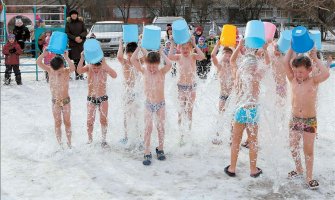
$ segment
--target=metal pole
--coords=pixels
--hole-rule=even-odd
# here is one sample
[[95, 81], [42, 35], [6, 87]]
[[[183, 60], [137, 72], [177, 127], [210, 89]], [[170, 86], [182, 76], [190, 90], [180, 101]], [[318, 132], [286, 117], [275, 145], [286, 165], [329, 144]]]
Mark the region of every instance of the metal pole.
[[[35, 63], [36, 71], [36, 81], [38, 81], [38, 72], [37, 59], [37, 55], [38, 51], [37, 53], [38, 45], [38, 38], [36, 41], [36, 38], [34, 38], [35, 40], [35, 61], [36, 65]], [[37, 9], [36, 11], [36, 6], [33, 7], [34, 17], [34, 23], [33, 21], [34, 28], [33, 26], [34, 34], [35, 34], [35, 29], [36, 17], [36, 13]], [[35, 37], [35, 35], [33, 36]]]

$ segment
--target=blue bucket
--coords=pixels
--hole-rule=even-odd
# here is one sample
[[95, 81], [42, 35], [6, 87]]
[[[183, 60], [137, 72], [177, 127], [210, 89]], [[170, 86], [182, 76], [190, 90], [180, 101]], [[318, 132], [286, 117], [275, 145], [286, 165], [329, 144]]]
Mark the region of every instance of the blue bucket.
[[317, 30], [311, 30], [309, 31], [310, 35], [310, 36], [314, 42], [315, 46], [316, 46], [317, 50], [321, 50], [322, 49], [321, 36], [321, 32]]
[[255, 49], [262, 48], [266, 42], [265, 37], [265, 30], [263, 22], [259, 20], [252, 20], [248, 22], [246, 26], [245, 37], [245, 43], [246, 47]]
[[136, 42], [137, 44], [138, 40], [138, 25], [132, 24], [130, 25], [123, 25], [123, 40], [125, 43]]
[[84, 53], [85, 61], [89, 64], [95, 64], [101, 61], [104, 57], [104, 55], [99, 42], [95, 39], [87, 39], [84, 44]]
[[330, 68], [335, 68], [335, 63], [331, 63], [330, 66]]
[[142, 43], [142, 47], [148, 50], [158, 50], [160, 49], [161, 39], [161, 28], [157, 26], [151, 25], [146, 25], [148, 26], [144, 26], [143, 36]]
[[292, 30], [292, 49], [297, 53], [305, 53], [311, 50], [314, 46], [314, 42], [311, 38], [308, 31], [305, 27], [301, 26], [298, 26]]
[[285, 30], [281, 32], [280, 37], [277, 43], [278, 48], [281, 53], [286, 53], [289, 49], [291, 47], [292, 31], [290, 30]]
[[48, 51], [55, 54], [63, 54], [67, 49], [68, 38], [67, 34], [63, 32], [62, 32], [57, 31], [53, 32], [50, 39], [49, 44], [47, 48]]
[[180, 20], [175, 20], [172, 25], [172, 33], [174, 41], [177, 44], [183, 44], [187, 43], [190, 39], [191, 35], [190, 36], [189, 28], [186, 21], [183, 19], [178, 19]]

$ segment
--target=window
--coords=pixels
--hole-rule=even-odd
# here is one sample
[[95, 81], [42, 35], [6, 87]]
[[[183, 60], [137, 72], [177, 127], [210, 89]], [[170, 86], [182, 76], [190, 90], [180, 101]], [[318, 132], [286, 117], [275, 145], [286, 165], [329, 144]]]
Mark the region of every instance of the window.
[[95, 24], [93, 27], [92, 32], [121, 32], [123, 31], [122, 26], [122, 24]]

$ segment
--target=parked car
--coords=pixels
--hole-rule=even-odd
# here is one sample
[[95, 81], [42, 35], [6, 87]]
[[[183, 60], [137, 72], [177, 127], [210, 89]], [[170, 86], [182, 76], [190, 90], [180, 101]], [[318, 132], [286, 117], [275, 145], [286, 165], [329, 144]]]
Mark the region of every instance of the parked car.
[[91, 28], [89, 32], [88, 37], [93, 37], [97, 39], [101, 44], [102, 49], [104, 53], [108, 55], [112, 53], [117, 51], [118, 49], [119, 40], [122, 36], [123, 29], [122, 28], [123, 22], [121, 21], [99, 21], [94, 24]]

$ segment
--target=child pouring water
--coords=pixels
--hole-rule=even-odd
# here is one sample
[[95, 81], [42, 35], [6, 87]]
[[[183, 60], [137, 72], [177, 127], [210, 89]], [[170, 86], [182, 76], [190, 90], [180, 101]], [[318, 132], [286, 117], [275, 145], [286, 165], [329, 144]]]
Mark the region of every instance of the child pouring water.
[[[164, 92], [165, 76], [171, 68], [172, 65], [171, 62], [162, 51], [163, 51], [162, 46], [159, 52], [154, 52], [146, 53], [145, 58], [145, 66], [141, 65], [138, 59], [138, 54], [141, 48], [142, 47], [138, 47], [131, 57], [131, 61], [138, 71], [143, 75], [144, 79], [144, 92], [146, 97], [145, 110], [145, 126], [144, 145], [145, 143], [144, 158], [143, 165], [151, 165], [152, 155], [150, 149], [151, 135], [153, 127], [154, 118], [156, 118], [156, 128], [157, 126], [159, 144], [156, 149], [157, 159], [160, 160], [164, 160], [166, 159], [163, 148], [164, 146], [165, 124], [165, 97]], [[164, 58], [165, 64], [163, 68], [159, 69], [160, 59], [161, 55]]]
[[43, 61], [48, 53], [45, 49], [42, 54], [38, 57], [37, 61], [37, 65], [49, 73], [49, 82], [52, 98], [52, 106], [53, 114], [55, 125], [55, 131], [57, 140], [59, 144], [62, 148], [62, 130], [61, 132], [62, 118], [64, 121], [65, 128], [67, 139], [67, 144], [70, 149], [71, 147], [71, 133], [72, 135], [71, 126], [71, 107], [69, 94], [68, 89], [69, 91], [69, 84], [70, 74], [75, 71], [75, 67], [73, 63], [68, 56], [68, 52], [64, 52], [64, 57], [69, 66], [70, 67], [65, 68], [65, 63], [62, 57], [58, 56], [54, 57], [50, 62], [50, 65], [46, 65]]
[[[50, 40], [52, 32], [51, 30], [47, 30], [45, 34], [45, 39], [43, 45], [43, 52], [48, 47]], [[44, 58], [44, 64], [49, 65], [50, 65], [50, 61], [55, 57], [55, 54], [47, 51], [47, 53], [45, 57]], [[47, 82], [49, 82], [49, 78], [48, 73], [49, 72], [45, 71], [46, 79]]]
[[117, 77], [117, 73], [107, 64], [104, 58], [100, 61], [96, 63], [83, 66], [84, 60], [84, 54], [82, 51], [80, 60], [77, 69], [77, 73], [80, 74], [87, 73], [88, 90], [87, 103], [87, 126], [88, 140], [88, 144], [91, 144], [93, 140], [93, 127], [95, 120], [95, 115], [97, 108], [100, 113], [100, 120], [102, 135], [102, 140], [101, 144], [102, 148], [108, 148], [109, 146], [106, 141], [107, 130], [108, 126], [108, 97], [106, 93], [107, 75], [115, 79]]
[[[220, 88], [219, 107], [219, 111], [221, 115], [225, 110], [225, 105], [227, 100], [231, 93], [233, 85], [232, 69], [230, 63], [230, 59], [233, 52], [232, 49], [228, 48], [229, 47], [224, 47], [222, 53], [222, 59], [218, 60], [217, 55], [217, 53], [220, 47], [220, 43], [218, 40], [213, 51], [211, 55], [212, 61], [217, 70], [218, 76], [220, 83]], [[212, 140], [213, 144], [221, 144], [222, 142], [221, 137], [220, 139], [219, 134], [217, 131], [216, 137]]]
[[124, 105], [124, 131], [125, 133], [124, 138], [121, 139], [121, 143], [126, 144], [128, 141], [128, 126], [130, 119], [131, 115], [133, 115], [135, 120], [136, 120], [136, 126], [138, 126], [138, 120], [136, 116], [136, 110], [134, 110], [136, 98], [135, 85], [138, 76], [137, 72], [135, 68], [131, 63], [130, 59], [137, 47], [137, 43], [133, 42], [128, 43], [125, 50], [126, 58], [124, 58], [123, 42], [121, 38], [119, 43], [119, 47], [118, 51], [117, 56], [118, 61], [121, 63], [123, 71], [124, 79], [125, 92], [124, 99], [125, 104]]
[[[224, 170], [226, 174], [232, 177], [237, 176], [235, 175], [238, 155], [243, 132], [245, 128], [248, 135], [249, 145], [250, 173], [250, 176], [255, 178], [262, 174], [262, 170], [257, 167], [258, 144], [257, 139], [258, 131], [259, 109], [259, 104], [258, 100], [260, 91], [260, 82], [264, 73], [264, 68], [260, 67], [261, 63], [257, 59], [256, 55], [250, 53], [243, 56], [241, 63], [237, 64], [237, 59], [244, 44], [244, 40], [241, 40], [239, 44], [231, 56], [230, 63], [232, 67], [233, 77], [237, 100], [237, 107], [234, 118], [231, 149], [231, 163]], [[265, 44], [263, 49], [264, 56], [266, 61], [265, 64], [269, 62], [269, 56], [267, 50], [268, 44]]]
[[[173, 49], [175, 48], [175, 44], [173, 40], [170, 42], [172, 42], [169, 54], [169, 59], [178, 63], [179, 67], [179, 74], [180, 74], [177, 86], [178, 86], [178, 98], [180, 106], [180, 110], [178, 113], [178, 123], [180, 128], [182, 124], [182, 118], [185, 118], [186, 115], [188, 119], [188, 129], [191, 130], [192, 122], [193, 108], [196, 96], [196, 60], [202, 60], [206, 58], [204, 54], [195, 43], [195, 37], [192, 36], [191, 41], [181, 45], [180, 54], [173, 54]], [[183, 138], [185, 133], [181, 133], [181, 144], [184, 144]], [[196, 48], [195, 49], [196, 53], [192, 53], [193, 49], [192, 47]]]
[[[306, 183], [310, 189], [317, 189], [319, 186], [318, 180], [313, 179], [314, 143], [317, 132], [317, 126], [316, 109], [317, 93], [319, 84], [324, 81], [329, 77], [329, 69], [325, 67], [317, 57], [316, 50], [314, 49], [310, 52], [309, 57], [300, 55], [298, 56], [293, 56], [293, 52], [291, 48], [285, 56], [285, 65], [284, 65], [287, 77], [291, 85], [292, 102], [292, 116], [289, 125], [290, 130], [289, 134], [291, 151], [296, 169], [292, 171], [288, 174], [289, 178], [295, 178], [303, 175], [303, 169], [300, 157], [300, 145], [301, 137], [303, 140], [303, 146], [305, 158], [306, 172]], [[313, 66], [318, 69], [319, 73], [313, 76], [310, 76]], [[293, 57], [293, 61], [291, 62], [292, 57]]]

